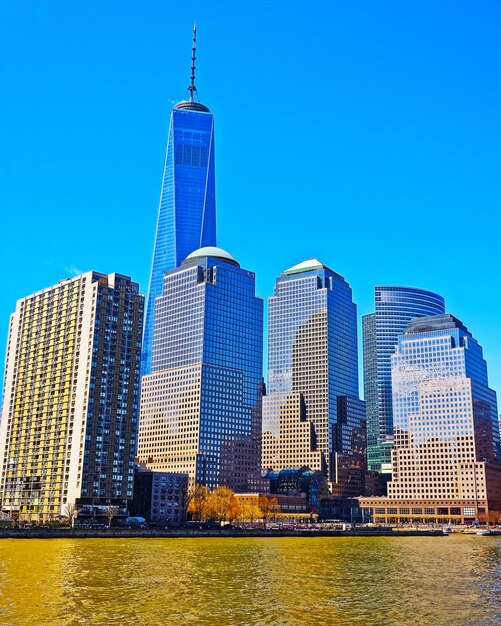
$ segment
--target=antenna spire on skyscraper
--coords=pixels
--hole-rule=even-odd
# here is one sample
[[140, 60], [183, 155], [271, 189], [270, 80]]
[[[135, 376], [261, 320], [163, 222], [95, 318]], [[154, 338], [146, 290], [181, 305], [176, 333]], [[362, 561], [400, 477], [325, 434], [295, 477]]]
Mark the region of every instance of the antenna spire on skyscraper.
[[191, 252], [202, 247], [216, 246], [216, 218], [214, 152], [214, 120], [209, 108], [198, 101], [195, 84], [196, 54], [196, 22], [193, 29], [191, 77], [188, 89], [190, 97], [175, 104], [172, 110], [160, 200], [144, 327], [141, 372], [143, 376], [151, 372], [156, 297], [162, 296], [164, 273], [178, 267]]
[[196, 22], [194, 23], [193, 34], [192, 57], [190, 84], [188, 88], [190, 92], [190, 102], [194, 102], [194, 94], [197, 90], [195, 85], [196, 53]]

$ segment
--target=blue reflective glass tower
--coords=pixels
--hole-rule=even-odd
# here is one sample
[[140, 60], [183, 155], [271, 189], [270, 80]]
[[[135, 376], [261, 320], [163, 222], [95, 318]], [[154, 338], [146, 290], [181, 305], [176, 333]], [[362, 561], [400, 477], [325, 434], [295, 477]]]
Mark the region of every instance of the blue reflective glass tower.
[[314, 450], [321, 451], [328, 475], [336, 481], [336, 427], [340, 421], [338, 398], [346, 395], [358, 400], [357, 317], [356, 306], [353, 301], [351, 288], [344, 278], [315, 259], [309, 259], [281, 273], [276, 282], [274, 294], [269, 300], [268, 367], [268, 393], [263, 402], [263, 467], [281, 470], [284, 459], [288, 459], [287, 448], [296, 445], [294, 441], [286, 441], [288, 433], [280, 429], [280, 414], [292, 394], [300, 394], [304, 401], [305, 417], [312, 425]]
[[481, 347], [461, 321], [451, 315], [437, 315], [413, 320], [398, 338], [396, 352], [391, 356], [392, 368], [393, 410], [395, 447], [392, 454], [393, 468], [392, 480], [388, 485], [388, 495], [392, 498], [412, 498], [416, 500], [443, 500], [447, 504], [456, 499], [464, 502], [454, 503], [464, 509], [462, 515], [475, 517], [486, 512], [486, 508], [501, 511], [501, 454], [496, 394], [488, 385], [487, 367]]
[[253, 273], [243, 269], [229, 253], [216, 247], [206, 247], [191, 253], [181, 266], [165, 273], [163, 294], [157, 299], [151, 373], [143, 378], [142, 387], [138, 457], [153, 470], [188, 473], [192, 482], [212, 488], [222, 484], [237, 490], [249, 491], [259, 475], [259, 445], [261, 429], [262, 351], [263, 329], [263, 301], [255, 296], [255, 278]]
[[368, 469], [376, 471], [390, 471], [393, 440], [392, 390], [391, 383], [391, 356], [394, 352], [398, 337], [413, 318], [445, 313], [444, 297], [430, 291], [414, 288], [395, 286], [375, 286], [375, 312], [362, 317], [364, 376], [364, 389], [366, 405]]
[[200, 247], [216, 245], [215, 171], [214, 156], [214, 117], [207, 107], [194, 100], [195, 86], [195, 56], [196, 28], [194, 33], [190, 95], [189, 101], [180, 102], [172, 109], [164, 168], [150, 280], [146, 306], [142, 359], [142, 375], [151, 372], [151, 365], [155, 300], [162, 292], [164, 272], [179, 266], [189, 254]]

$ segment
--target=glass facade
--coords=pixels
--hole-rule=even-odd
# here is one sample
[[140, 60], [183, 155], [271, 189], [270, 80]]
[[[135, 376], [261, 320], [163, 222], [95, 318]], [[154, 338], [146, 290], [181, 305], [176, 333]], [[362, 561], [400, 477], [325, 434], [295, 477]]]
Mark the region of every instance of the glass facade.
[[270, 472], [267, 477], [270, 482], [270, 494], [306, 494], [308, 507], [312, 513], [318, 513], [321, 500], [329, 497], [329, 490], [327, 481], [325, 476], [322, 472], [309, 470], [304, 468], [291, 468], [282, 470], [279, 472]]
[[398, 336], [412, 319], [418, 317], [445, 313], [444, 299], [439, 295], [429, 291], [407, 287], [389, 286], [375, 286], [375, 312], [362, 317], [363, 338], [364, 388], [367, 422], [368, 468], [375, 471], [389, 470], [393, 440], [392, 392], [391, 385], [391, 356], [394, 352]]
[[196, 102], [182, 102], [174, 107], [171, 116], [164, 170], [146, 311], [142, 359], [142, 374], [151, 372], [152, 348], [156, 298], [162, 294], [163, 278], [166, 271], [178, 267], [189, 254], [200, 247], [216, 245], [215, 173], [214, 152], [214, 118], [208, 108]]
[[345, 279], [315, 259], [311, 259], [285, 271], [277, 280], [274, 294], [269, 300], [268, 394], [263, 400], [263, 468], [277, 470], [284, 468], [280, 456], [287, 458], [287, 448], [295, 443], [286, 439], [286, 432], [280, 433], [281, 414], [290, 394], [300, 394], [304, 401], [304, 409], [297, 410], [298, 420], [302, 415], [313, 424], [313, 449], [322, 452], [328, 475], [333, 475], [333, 454], [335, 450], [335, 427], [338, 422], [338, 397], [344, 394], [358, 399], [357, 334], [356, 306], [353, 302], [351, 289]]
[[217, 248], [207, 248], [190, 255], [179, 268], [170, 271], [165, 275], [163, 294], [157, 300], [151, 374], [144, 377], [141, 405], [141, 419], [138, 455], [150, 469], [188, 473], [192, 481], [212, 487], [225, 484], [235, 489], [246, 489], [259, 470], [259, 455], [261, 422], [263, 303], [255, 294], [255, 278], [253, 273], [242, 269], [228, 253]]
[[489, 499], [490, 480], [497, 474], [494, 484], [494, 493], [501, 490], [501, 455], [496, 393], [488, 387], [486, 362], [483, 358], [482, 349], [464, 325], [451, 315], [440, 315], [413, 320], [399, 337], [396, 352], [392, 357], [393, 412], [394, 424], [393, 476], [387, 487], [389, 498], [428, 499], [438, 500], [458, 499], [476, 501]]

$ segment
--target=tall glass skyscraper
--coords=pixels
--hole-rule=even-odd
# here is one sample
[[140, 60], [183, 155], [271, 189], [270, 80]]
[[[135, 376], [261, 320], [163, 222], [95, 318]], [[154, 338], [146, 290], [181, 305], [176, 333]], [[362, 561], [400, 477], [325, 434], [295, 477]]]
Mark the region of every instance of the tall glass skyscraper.
[[390, 471], [391, 463], [391, 451], [393, 444], [392, 391], [391, 384], [391, 356], [394, 352], [398, 336], [413, 318], [445, 313], [444, 297], [432, 292], [415, 288], [392, 286], [375, 286], [375, 312], [362, 317], [363, 341], [364, 383], [367, 423], [367, 437], [368, 469], [378, 471]]
[[180, 267], [165, 273], [163, 294], [157, 299], [151, 373], [143, 378], [140, 417], [138, 456], [152, 470], [188, 473], [192, 482], [212, 488], [223, 484], [237, 490], [248, 490], [259, 473], [259, 450], [261, 427], [263, 301], [255, 296], [255, 278], [253, 273], [243, 269], [230, 254], [216, 247], [206, 247], [191, 253]]
[[[358, 400], [357, 335], [357, 314], [350, 287], [344, 278], [315, 259], [309, 259], [283, 272], [276, 282], [274, 295], [269, 299], [268, 393], [263, 402], [263, 468], [279, 471], [291, 463], [301, 463], [297, 453], [299, 443], [295, 440], [301, 432], [301, 448], [305, 450], [303, 464], [316, 464], [311, 468], [323, 470], [331, 477], [335, 478], [336, 426], [338, 422], [338, 397], [350, 396]], [[298, 423], [307, 420], [312, 428], [297, 426], [293, 429], [290, 422], [294, 419]]]
[[146, 309], [142, 358], [142, 374], [150, 373], [151, 368], [155, 299], [162, 294], [164, 272], [179, 266], [189, 254], [200, 247], [216, 245], [215, 169], [214, 156], [214, 118], [209, 109], [193, 99], [196, 88], [194, 84], [196, 29], [193, 44], [192, 71], [189, 101], [183, 101], [174, 106], [171, 115], [159, 208], [157, 226]]
[[395, 354], [391, 355], [394, 431], [394, 448], [392, 452], [392, 479], [388, 484], [388, 497], [364, 502], [373, 508], [373, 514], [387, 520], [406, 519], [472, 521], [476, 518], [485, 521], [501, 518], [501, 454], [496, 394], [488, 385], [487, 366], [480, 346], [462, 322], [450, 314], [414, 319], [399, 337]]

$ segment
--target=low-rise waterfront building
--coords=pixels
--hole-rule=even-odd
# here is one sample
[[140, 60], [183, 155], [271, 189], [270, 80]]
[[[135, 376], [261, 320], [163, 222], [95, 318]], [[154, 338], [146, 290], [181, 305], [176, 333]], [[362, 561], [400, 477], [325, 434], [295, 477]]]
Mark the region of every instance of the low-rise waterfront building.
[[186, 514], [188, 503], [188, 474], [150, 471], [140, 466], [135, 473], [134, 484], [134, 496], [130, 506], [130, 513], [134, 516], [142, 517], [149, 523], [156, 526], [181, 525], [186, 521]]
[[270, 481], [270, 494], [278, 498], [283, 511], [283, 505], [293, 506], [304, 505], [294, 501], [288, 502], [285, 497], [305, 499], [306, 511], [313, 514], [318, 514], [319, 506], [321, 499], [329, 497], [329, 491], [328, 482], [325, 475], [322, 471], [310, 469], [309, 467], [297, 467], [293, 468], [285, 468], [278, 472], [269, 472], [266, 478]]

